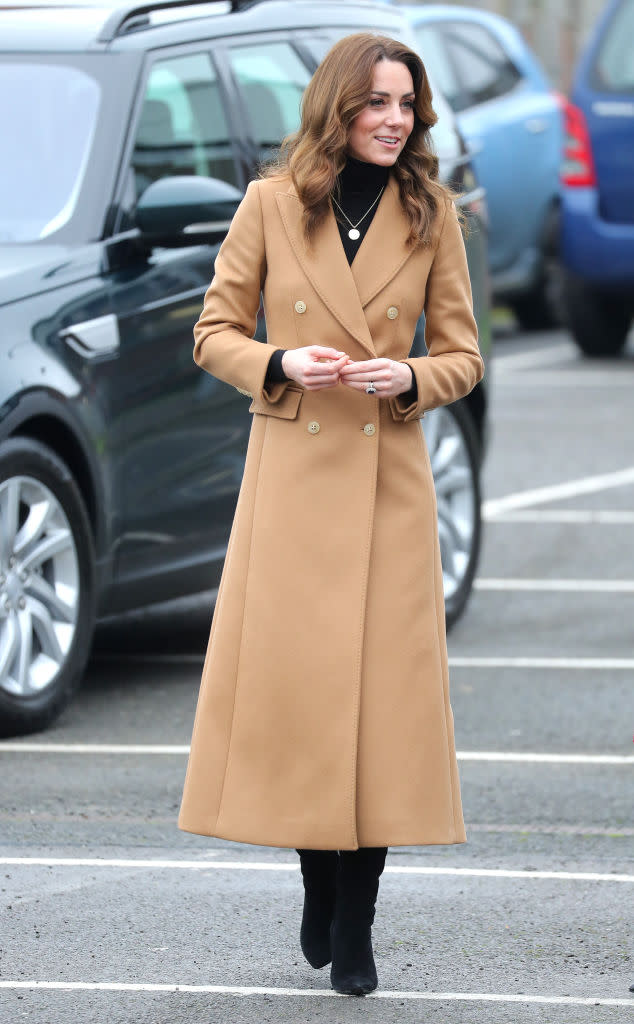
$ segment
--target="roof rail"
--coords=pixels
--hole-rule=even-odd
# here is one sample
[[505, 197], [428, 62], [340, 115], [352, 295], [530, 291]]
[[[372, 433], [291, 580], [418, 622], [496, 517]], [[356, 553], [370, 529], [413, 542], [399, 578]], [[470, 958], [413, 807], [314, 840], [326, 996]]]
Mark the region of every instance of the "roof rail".
[[[134, 2], [123, 4], [111, 13], [100, 30], [97, 41], [107, 43], [119, 36], [136, 29], [149, 26], [150, 22], [149, 14], [160, 10], [209, 5], [221, 2], [227, 2], [227, 0], [157, 0], [153, 2], [146, 0], [145, 3]], [[230, 10], [234, 12], [245, 9], [262, 0], [230, 0]]]

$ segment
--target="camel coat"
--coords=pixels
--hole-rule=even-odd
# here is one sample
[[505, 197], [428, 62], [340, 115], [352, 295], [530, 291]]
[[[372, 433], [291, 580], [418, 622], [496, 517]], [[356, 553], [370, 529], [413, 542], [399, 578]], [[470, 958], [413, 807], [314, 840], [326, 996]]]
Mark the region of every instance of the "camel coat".
[[[320, 849], [465, 842], [449, 692], [442, 579], [433, 478], [420, 418], [429, 410], [467, 395], [482, 375], [464, 246], [453, 203], [444, 205], [436, 217], [431, 246], [413, 250], [405, 244], [409, 229], [391, 178], [352, 266], [348, 265], [332, 212], [309, 247], [303, 238], [300, 203], [288, 178], [251, 182], [216, 261], [214, 274], [195, 333], [195, 359], [206, 371], [250, 395], [253, 417], [244, 475], [222, 576], [201, 683], [179, 821], [182, 830], [253, 844]], [[264, 387], [271, 352], [311, 344], [330, 345], [357, 360], [383, 356], [408, 362], [415, 375], [419, 394], [416, 403], [359, 393], [343, 385], [311, 393], [292, 381]], [[428, 357], [408, 358], [417, 321], [425, 309]], [[268, 345], [251, 340], [263, 291]]]

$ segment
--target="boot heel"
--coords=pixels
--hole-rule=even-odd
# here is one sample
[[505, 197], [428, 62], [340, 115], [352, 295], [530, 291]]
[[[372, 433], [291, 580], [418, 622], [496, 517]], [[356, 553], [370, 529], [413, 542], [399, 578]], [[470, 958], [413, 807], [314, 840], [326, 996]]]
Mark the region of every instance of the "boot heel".
[[374, 919], [380, 876], [383, 870], [387, 852], [387, 848], [364, 848], [357, 851], [342, 851], [339, 858], [335, 910], [331, 931], [332, 965], [330, 975], [332, 989], [341, 994], [363, 996], [377, 989], [378, 980], [371, 938], [371, 930]]
[[300, 934], [300, 945], [305, 958], [313, 969], [321, 969], [331, 962], [331, 927], [335, 904], [338, 857], [337, 851], [326, 851], [298, 850], [305, 894]]

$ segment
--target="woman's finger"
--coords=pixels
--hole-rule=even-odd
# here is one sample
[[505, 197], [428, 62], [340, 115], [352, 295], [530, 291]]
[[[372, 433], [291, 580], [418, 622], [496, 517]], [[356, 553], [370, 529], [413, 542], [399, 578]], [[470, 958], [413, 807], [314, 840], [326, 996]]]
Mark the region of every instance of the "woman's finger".
[[308, 346], [306, 350], [311, 357], [316, 358], [321, 358], [326, 357], [334, 360], [338, 360], [342, 357], [348, 357], [345, 352], [328, 347], [314, 345], [312, 346]]

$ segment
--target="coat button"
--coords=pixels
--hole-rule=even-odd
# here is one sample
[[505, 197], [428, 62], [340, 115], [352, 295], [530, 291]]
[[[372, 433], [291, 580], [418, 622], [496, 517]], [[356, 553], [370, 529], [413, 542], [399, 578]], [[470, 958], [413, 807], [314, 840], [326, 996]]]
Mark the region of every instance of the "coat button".
[[320, 426], [319, 422], [315, 421], [311, 421], [308, 425], [307, 430], [312, 434], [317, 434], [320, 430]]
[[393, 320], [397, 318], [399, 314], [398, 308], [395, 306], [389, 306], [386, 312], [387, 317], [391, 320]]
[[302, 300], [297, 300], [294, 305], [295, 311], [299, 314], [303, 314], [307, 308], [306, 303]]
[[374, 423], [368, 423], [364, 425], [363, 429], [366, 436], [372, 436], [375, 434], [376, 428]]

